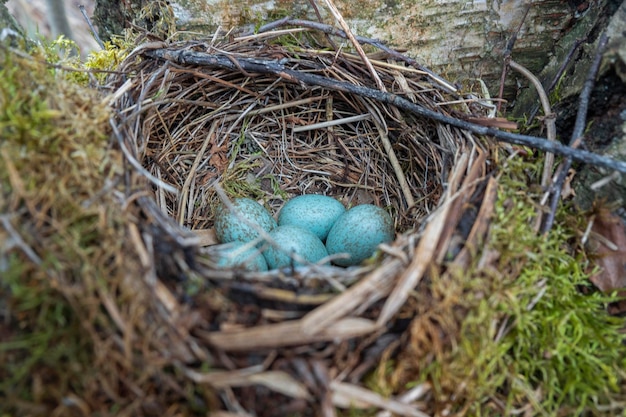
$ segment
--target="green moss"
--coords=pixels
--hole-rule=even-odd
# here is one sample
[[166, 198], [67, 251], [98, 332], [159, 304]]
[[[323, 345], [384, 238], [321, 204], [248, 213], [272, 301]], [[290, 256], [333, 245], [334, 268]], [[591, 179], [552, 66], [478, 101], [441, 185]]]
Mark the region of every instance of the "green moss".
[[18, 401], [33, 402], [52, 399], [50, 393], [44, 390], [40, 393], [46, 398], [38, 398], [33, 385], [39, 382], [54, 384], [58, 393], [81, 387], [85, 370], [84, 364], [89, 363], [89, 356], [92, 349], [88, 338], [83, 336], [79, 321], [66, 300], [50, 285], [37, 279], [25, 279], [25, 264], [17, 256], [11, 255], [3, 275], [2, 284], [3, 289], [10, 297], [9, 307], [14, 319], [12, 327], [21, 330], [0, 343], [0, 357], [3, 364], [0, 368], [0, 392], [11, 398], [13, 403]]
[[42, 146], [46, 148], [51, 145], [50, 136], [52, 128], [49, 122], [53, 119], [56, 112], [50, 108], [42, 97], [42, 93], [45, 88], [34, 80], [28, 80], [27, 85], [23, 86], [19, 83], [14, 82], [24, 69], [14, 64], [8, 56], [0, 73], [0, 106], [3, 110], [0, 114], [0, 136], [8, 138], [28, 148]]
[[[606, 400], [618, 389], [618, 381], [626, 351], [620, 331], [624, 321], [610, 316], [606, 310], [607, 303], [616, 299], [592, 290], [588, 278], [589, 266], [583, 252], [572, 253], [576, 243], [576, 223], [571, 210], [561, 209], [557, 217], [556, 225], [547, 238], [534, 234], [527, 221], [533, 217], [534, 207], [526, 193], [519, 192], [514, 179], [504, 172], [494, 224], [491, 229], [489, 247], [501, 253], [498, 265], [499, 270], [520, 271], [515, 275], [504, 274], [496, 291], [480, 305], [476, 317], [468, 317], [466, 333], [472, 334], [493, 310], [499, 317], [501, 325], [506, 320], [511, 328], [504, 337], [489, 347], [496, 355], [478, 356], [494, 366], [493, 370], [486, 368], [489, 374], [496, 372], [504, 376], [509, 388], [508, 399], [512, 404], [519, 395], [530, 401], [532, 396], [538, 410], [552, 415], [565, 408], [576, 414], [593, 408], [595, 401]], [[489, 312], [483, 309], [489, 303]]]
[[66, 78], [73, 81], [82, 86], [88, 86], [93, 77], [98, 84], [104, 84], [110, 72], [115, 70], [130, 51], [131, 46], [130, 42], [120, 37], [113, 37], [112, 40], [104, 43], [104, 49], [90, 52], [84, 61], [80, 61], [77, 57], [72, 57], [61, 61], [65, 68], [60, 70], [64, 72]]
[[[261, 177], [255, 176], [255, 171], [258, 171], [263, 165], [263, 156], [262, 152], [254, 140], [249, 139], [246, 132], [249, 121], [244, 121], [238, 140], [234, 145], [229, 156], [229, 162], [228, 167], [223, 175], [222, 186], [226, 193], [232, 198], [243, 197], [251, 198], [257, 200], [263, 200], [267, 198], [268, 192], [285, 199], [289, 196], [280, 187], [280, 181], [272, 174], [266, 174]], [[246, 156], [241, 157], [242, 154]]]
[[254, 175], [254, 172], [263, 166], [263, 162], [253, 155], [246, 159], [238, 162], [233, 167], [228, 169], [224, 174], [222, 182], [222, 187], [229, 197], [235, 198], [242, 197], [251, 198], [255, 200], [266, 200], [269, 193], [287, 200], [288, 196], [280, 187], [280, 182], [274, 176], [269, 174], [259, 178]]
[[111, 71], [118, 67], [121, 62], [125, 59], [131, 46], [129, 42], [119, 37], [115, 37], [110, 41], [105, 42], [105, 49], [92, 52], [88, 56], [83, 65], [84, 69], [93, 70], [97, 80], [101, 83], [103, 83], [108, 75], [106, 71]]
[[12, 410], [17, 415], [25, 414], [30, 407], [41, 410], [31, 415], [41, 415], [51, 411], [46, 404], [60, 404], [60, 400], [71, 393], [83, 392], [92, 381], [89, 370], [94, 368], [92, 338], [84, 326], [89, 319], [88, 309], [74, 304], [78, 296], [88, 301], [94, 293], [82, 286], [88, 278], [107, 273], [107, 269], [88, 263], [87, 256], [99, 248], [103, 240], [103, 227], [106, 223], [106, 212], [95, 207], [88, 208], [80, 205], [102, 188], [110, 173], [105, 164], [108, 113], [91, 92], [79, 88], [42, 63], [40, 57], [23, 57], [0, 51], [0, 195], [0, 300], [2, 319], [0, 323], [0, 394], [3, 410]]
[[[610, 316], [606, 310], [607, 303], [616, 299], [591, 290], [587, 274], [590, 268], [583, 253], [571, 250], [576, 246], [576, 220], [572, 211], [562, 208], [557, 215], [556, 225], [547, 237], [539, 236], [529, 227], [529, 220], [534, 218], [535, 208], [527, 192], [520, 192], [518, 176], [529, 169], [527, 164], [515, 159], [507, 172], [503, 172], [495, 219], [490, 232], [489, 248], [500, 253], [498, 269], [506, 272], [490, 282], [494, 290], [489, 296], [477, 303], [477, 308], [464, 324], [464, 334], [469, 338], [492, 320], [511, 329], [499, 340], [495, 340], [493, 332], [482, 344], [477, 363], [484, 380], [499, 376], [498, 389], [506, 388], [506, 398], [510, 407], [528, 401], [538, 413], [553, 415], [566, 411], [572, 415], [593, 409], [598, 401], [607, 401], [618, 388], [618, 381], [626, 353], [620, 331], [624, 321]], [[529, 168], [534, 172], [539, 171], [536, 165]], [[490, 393], [483, 389], [485, 397]]]
[[60, 76], [81, 86], [87, 86], [95, 81], [99, 84], [104, 84], [110, 72], [115, 70], [131, 50], [138, 35], [131, 31], [127, 31], [125, 37], [115, 36], [104, 43], [104, 49], [91, 51], [83, 61], [80, 55], [80, 49], [77, 44], [61, 35], [57, 39], [49, 40], [42, 36], [38, 40], [37, 46], [31, 46], [29, 53], [36, 59], [49, 63], [48, 72], [54, 76]]
[[[554, 228], [547, 237], [538, 235], [532, 228], [538, 198], [526, 184], [537, 183], [542, 161], [530, 162], [516, 158], [506, 162], [500, 174], [498, 196], [487, 241], [477, 257], [486, 256], [480, 268], [476, 264], [468, 270], [455, 270], [441, 276], [431, 276], [430, 293], [418, 295], [418, 303], [426, 304], [421, 317], [413, 322], [412, 344], [398, 359], [398, 368], [392, 376], [417, 375], [409, 386], [427, 381], [432, 385], [436, 406], [454, 414], [506, 416], [525, 410], [528, 415], [600, 415], [599, 407], [618, 403], [625, 393], [623, 368], [626, 364], [626, 348], [623, 335], [624, 320], [608, 315], [606, 305], [617, 298], [594, 290], [588, 280], [592, 268], [577, 240], [583, 219], [570, 207], [560, 207]], [[608, 407], [604, 415], [613, 415], [617, 409]], [[421, 352], [418, 348], [420, 340], [427, 345]], [[428, 333], [434, 323], [438, 330]], [[382, 392], [389, 388], [384, 386], [377, 391]]]
[[145, 29], [150, 32], [152, 36], [158, 37], [164, 40], [172, 37], [176, 31], [176, 18], [173, 10], [168, 1], [158, 0], [143, 3], [144, 5], [134, 19], [133, 23], [137, 26]]

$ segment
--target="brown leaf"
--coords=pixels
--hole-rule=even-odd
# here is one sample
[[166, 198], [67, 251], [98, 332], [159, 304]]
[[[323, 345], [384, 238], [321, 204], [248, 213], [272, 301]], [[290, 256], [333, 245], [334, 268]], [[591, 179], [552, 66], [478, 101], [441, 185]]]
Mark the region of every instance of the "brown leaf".
[[572, 169], [570, 169], [566, 178], [563, 184], [562, 191], [561, 195], [563, 200], [568, 200], [566, 199], [572, 198], [576, 196], [576, 192], [572, 186], [572, 181], [576, 175], [576, 171]]
[[591, 282], [603, 292], [609, 292], [618, 289], [622, 289], [626, 288], [626, 228], [621, 218], [608, 210], [601, 208], [598, 212], [592, 227], [592, 232], [589, 243], [591, 253], [596, 257], [598, 266], [602, 269], [590, 278]]
[[217, 169], [217, 171], [221, 173], [225, 170], [229, 163], [227, 154], [228, 150], [228, 142], [223, 144], [222, 146], [219, 146], [215, 143], [215, 139], [212, 139], [211, 147], [210, 152], [209, 163]]
[[506, 130], [517, 130], [519, 127], [517, 123], [509, 120], [505, 118], [498, 117], [494, 118], [478, 117], [470, 117], [466, 120], [472, 123], [482, 125], [482, 126], [493, 127]]

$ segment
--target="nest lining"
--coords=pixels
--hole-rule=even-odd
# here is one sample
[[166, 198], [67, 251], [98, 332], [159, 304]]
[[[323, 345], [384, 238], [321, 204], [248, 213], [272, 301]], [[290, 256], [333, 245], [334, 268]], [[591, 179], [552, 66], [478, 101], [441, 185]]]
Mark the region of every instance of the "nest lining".
[[[136, 78], [132, 103], [135, 110], [125, 121], [140, 127], [131, 131], [136, 157], [152, 175], [179, 190], [178, 196], [157, 187], [155, 198], [162, 210], [181, 225], [194, 230], [211, 229], [215, 206], [219, 201], [214, 186], [217, 181], [230, 197], [249, 197], [264, 201], [275, 214], [290, 197], [305, 193], [319, 193], [336, 197], [347, 206], [370, 203], [387, 208], [397, 220], [396, 229], [400, 232], [410, 229], [437, 206], [443, 190], [441, 180], [446, 177], [462, 137], [440, 139], [441, 130], [432, 122], [401, 113], [396, 109], [367, 98], [353, 96], [319, 87], [299, 85], [268, 75], [180, 65], [149, 59], [137, 64], [131, 60], [125, 70], [143, 74]], [[365, 85], [372, 85], [357, 56], [313, 50], [299, 50], [295, 54], [278, 45], [236, 42], [211, 46], [204, 44], [177, 44], [170, 47], [198, 50], [218, 50], [235, 57], [278, 58], [300, 71]], [[439, 109], [445, 100], [441, 92], [430, 84], [422, 72], [374, 60], [375, 67], [389, 91], [412, 98], [422, 105]], [[398, 175], [390, 164], [388, 151], [384, 149], [381, 135], [387, 135], [409, 188], [402, 189]]]

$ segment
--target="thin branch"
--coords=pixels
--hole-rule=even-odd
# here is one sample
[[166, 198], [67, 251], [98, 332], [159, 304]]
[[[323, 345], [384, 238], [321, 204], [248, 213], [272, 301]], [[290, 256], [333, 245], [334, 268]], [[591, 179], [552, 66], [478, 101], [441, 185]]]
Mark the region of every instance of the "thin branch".
[[28, 258], [37, 266], [41, 266], [42, 260], [35, 252], [23, 239], [19, 233], [12, 225], [10, 219], [10, 215], [0, 215], [0, 222], [9, 235], [13, 240], [13, 244], [21, 249]]
[[112, 70], [107, 70], [87, 68], [78, 68], [66, 66], [49, 62], [44, 59], [39, 59], [32, 56], [27, 53], [15, 48], [6, 46], [5, 44], [0, 43], [0, 50], [5, 51], [9, 51], [13, 54], [19, 57], [28, 61], [35, 62], [53, 68], [69, 72], [73, 72], [95, 74], [100, 73], [109, 74], [124, 75], [123, 72]]
[[505, 57], [511, 56], [515, 43], [523, 25], [528, 15], [529, 11], [531, 7], [531, 3], [528, 3], [524, 12], [524, 14], [521, 19], [518, 26], [507, 43], [505, 51]]
[[[599, 40], [595, 56], [589, 70], [579, 98], [579, 106], [575, 123], [569, 145], [573, 149], [574, 145], [582, 141], [587, 120], [587, 114], [591, 95], [599, 69], [605, 48], [608, 42], [608, 37], [604, 31]], [[573, 156], [567, 155], [563, 162], [557, 179], [553, 185], [553, 193], [550, 206], [550, 210], [546, 218], [542, 231], [545, 235], [549, 232], [554, 222], [557, 206], [560, 199], [564, 182], [572, 163]]]
[[[559, 81], [567, 68], [569, 63], [571, 62], [575, 52], [586, 40], [586, 36], [585, 38], [576, 40], [568, 52], [556, 74], [554, 76], [549, 86], [546, 90], [548, 93], [554, 90]], [[539, 105], [535, 106], [529, 116], [528, 120], [526, 124], [530, 125], [534, 119], [539, 109]]]
[[101, 49], [104, 50], [105, 46], [103, 42], [100, 38], [87, 13], [84, 5], [78, 5], [79, 8], [92, 33], [93, 36], [96, 41]]
[[122, 152], [125, 156], [127, 161], [139, 172], [152, 183], [175, 195], [180, 194], [177, 188], [164, 182], [147, 171], [139, 162], [132, 153], [126, 146], [122, 135], [113, 118], [110, 118], [109, 122], [113, 130], [114, 135]]
[[[377, 72], [368, 58], [360, 44], [350, 29], [332, 0], [324, 0], [326, 4], [335, 18], [339, 23], [356, 50], [375, 82], [378, 89], [383, 92], [387, 91]], [[380, 123], [376, 123], [384, 149], [386, 152], [390, 163], [403, 191], [408, 208], [414, 206], [414, 201], [407, 181], [386, 131], [387, 129], [382, 127]]]
[[[354, 94], [380, 101], [421, 116], [471, 132], [477, 135], [490, 136], [504, 142], [525, 146], [568, 157], [580, 162], [587, 163], [626, 173], [626, 162], [604, 157], [591, 152], [575, 149], [557, 142], [551, 142], [542, 138], [501, 131], [493, 128], [471, 123], [436, 112], [409, 101], [394, 94], [335, 80], [315, 74], [306, 73], [289, 69], [279, 61], [242, 58], [238, 58], [239, 65], [247, 71], [277, 75], [289, 81], [304, 85], [314, 85], [324, 87], [331, 90]], [[183, 65], [187, 64], [200, 65], [214, 68], [237, 69], [230, 59], [222, 55], [197, 52], [189, 50], [181, 50], [160, 48], [158, 49], [146, 49], [142, 54], [148, 57], [167, 60]]]
[[[388, 135], [388, 130], [386, 124], [378, 117], [374, 117], [375, 125], [379, 133], [379, 136], [383, 144], [383, 147], [388, 156], [389, 161], [395, 174], [405, 199], [408, 209], [416, 205], [412, 194], [411, 189], [404, 174], [403, 170], [390, 141]], [[373, 109], [371, 111], [373, 115]]]
[[187, 215], [186, 210], [188, 201], [188, 197], [192, 183], [195, 178], [197, 172], [197, 168], [205, 157], [205, 153], [211, 141], [215, 141], [214, 135], [217, 127], [215, 123], [213, 123], [210, 128], [210, 129], [205, 138], [200, 149], [196, 154], [194, 160], [183, 185], [180, 195], [179, 219], [178, 220], [180, 226], [184, 226], [185, 215]]
[[[314, 11], [318, 21], [323, 24], [323, 19], [315, 0], [309, 0], [309, 3]], [[333, 50], [338, 50], [338, 47], [329, 34], [324, 34], [332, 49]]]
[[[550, 102], [542, 84], [538, 78], [526, 68], [511, 59], [509, 62], [510, 67], [525, 76], [534, 86], [539, 98], [544, 114], [544, 123], [546, 127], [546, 136], [549, 141], [556, 141], [556, 115], [552, 113]], [[541, 185], [543, 189], [548, 189], [551, 181], [555, 155], [552, 153], [546, 153], [545, 157], [544, 166], [541, 179]], [[536, 218], [534, 224], [534, 230], [538, 232], [541, 227], [544, 213], [542, 208], [538, 208]], [[549, 195], [550, 191], [546, 191], [545, 198]]]
[[497, 114], [501, 114], [501, 107], [502, 103], [506, 100], [503, 99], [505, 82], [507, 74], [507, 70], [509, 66], [505, 64], [511, 58], [507, 56], [507, 57], [504, 58], [504, 63], [505, 63], [502, 68], [499, 88], [497, 100], [496, 112]]
[[506, 45], [504, 53], [504, 64], [502, 68], [500, 83], [500, 87], [498, 95], [497, 111], [499, 114], [501, 109], [501, 105], [504, 101], [503, 98], [504, 92], [504, 88], [507, 72], [509, 66], [509, 62], [513, 49], [519, 33], [528, 15], [531, 5], [527, 4], [524, 14], [521, 19], [517, 28], [513, 33]]
[[[273, 22], [271, 22], [259, 27], [255, 32], [256, 33], [263, 33], [271, 31], [276, 29], [282, 26], [287, 25], [290, 20], [292, 20], [292, 16], [287, 16], [285, 17], [280, 19]], [[251, 33], [246, 33], [241, 36], [246, 36], [253, 35], [252, 31]]]

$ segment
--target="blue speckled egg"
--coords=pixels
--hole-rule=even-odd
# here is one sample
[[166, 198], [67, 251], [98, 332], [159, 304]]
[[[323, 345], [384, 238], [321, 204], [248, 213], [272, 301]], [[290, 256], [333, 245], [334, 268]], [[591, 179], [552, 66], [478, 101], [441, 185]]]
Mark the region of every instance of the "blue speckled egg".
[[267, 232], [273, 230], [277, 225], [276, 221], [264, 207], [252, 199], [246, 198], [237, 198], [232, 201], [233, 208], [236, 212], [231, 212], [226, 206], [222, 205], [218, 208], [215, 218], [214, 225], [217, 239], [222, 243], [226, 243], [236, 241], [248, 242], [257, 238], [259, 234], [252, 224], [256, 225]]
[[248, 271], [254, 271], [258, 272], [267, 271], [268, 269], [267, 263], [262, 253], [250, 242], [246, 243], [238, 241], [235, 241], [230, 243], [219, 245], [217, 255], [217, 265], [219, 268], [238, 269], [242, 269]]
[[[269, 234], [276, 246], [272, 245], [267, 248], [264, 253], [269, 269], [274, 269], [286, 267], [292, 265], [291, 253], [295, 253], [306, 260], [311, 263], [315, 263], [328, 255], [326, 248], [320, 239], [313, 233], [305, 229], [291, 225], [279, 226]], [[303, 264], [293, 261], [293, 266], [298, 266]]]
[[332, 226], [338, 218], [346, 211], [342, 203], [331, 197], [322, 195], [310, 194], [295, 197], [287, 202], [280, 211], [278, 218], [278, 226], [293, 225], [301, 227], [310, 231], [323, 241], [325, 240]]
[[364, 204], [352, 208], [339, 217], [329, 232], [326, 243], [327, 250], [330, 255], [344, 253], [348, 254], [350, 258], [332, 260], [336, 265], [343, 266], [357, 265], [374, 254], [379, 244], [392, 241], [394, 237], [394, 224], [389, 214], [384, 210], [374, 205]]

